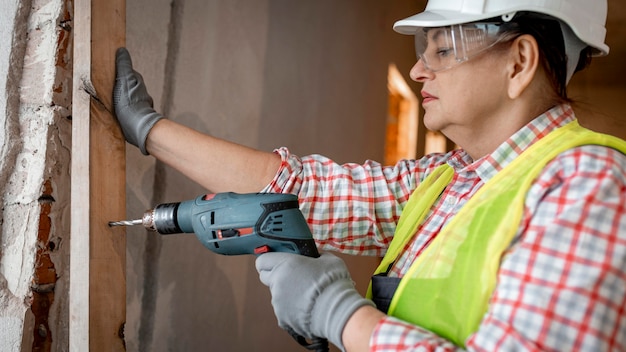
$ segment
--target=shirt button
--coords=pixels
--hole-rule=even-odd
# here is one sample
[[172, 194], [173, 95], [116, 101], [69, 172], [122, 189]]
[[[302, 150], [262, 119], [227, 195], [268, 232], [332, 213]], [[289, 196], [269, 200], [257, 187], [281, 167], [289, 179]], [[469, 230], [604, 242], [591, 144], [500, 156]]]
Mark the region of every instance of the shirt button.
[[446, 205], [452, 206], [456, 204], [457, 202], [457, 198], [453, 196], [448, 196], [445, 201]]

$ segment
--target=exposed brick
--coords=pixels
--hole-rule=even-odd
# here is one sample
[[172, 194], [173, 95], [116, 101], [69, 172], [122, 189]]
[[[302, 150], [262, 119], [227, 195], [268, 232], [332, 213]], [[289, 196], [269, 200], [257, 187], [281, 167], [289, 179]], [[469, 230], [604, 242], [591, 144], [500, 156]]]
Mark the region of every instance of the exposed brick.
[[49, 320], [50, 308], [54, 300], [55, 288], [57, 277], [55, 266], [50, 257], [50, 253], [56, 249], [56, 245], [51, 240], [51, 220], [49, 216], [54, 202], [52, 195], [53, 189], [49, 180], [44, 183], [43, 192], [39, 200], [41, 208], [38, 236], [35, 271], [32, 288], [33, 293], [31, 307], [35, 320], [33, 332], [33, 342], [32, 351], [50, 351], [53, 339], [49, 324]]

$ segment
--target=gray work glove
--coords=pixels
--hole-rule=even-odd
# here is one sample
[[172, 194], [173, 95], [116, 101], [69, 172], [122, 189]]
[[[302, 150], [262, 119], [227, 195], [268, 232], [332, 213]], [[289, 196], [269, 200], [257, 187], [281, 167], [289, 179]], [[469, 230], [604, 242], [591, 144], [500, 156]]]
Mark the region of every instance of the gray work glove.
[[269, 287], [272, 297], [272, 305], [280, 327], [286, 330], [293, 330], [298, 334], [309, 339], [316, 337], [328, 339], [332, 343], [343, 350], [342, 335], [343, 330], [348, 320], [357, 309], [365, 305], [374, 306], [373, 302], [362, 297], [356, 290], [347, 268], [341, 259], [331, 254], [326, 253], [317, 258], [313, 258], [289, 253], [271, 252], [260, 255], [256, 260], [256, 268], [260, 275], [260, 281]]
[[144, 155], [148, 155], [145, 144], [148, 135], [151, 129], [163, 116], [156, 112], [153, 108], [153, 100], [147, 91], [141, 75], [133, 69], [130, 55], [125, 48], [119, 48], [116, 53], [116, 80], [113, 92], [113, 102], [115, 113], [120, 124], [125, 138], [128, 142], [138, 147]]

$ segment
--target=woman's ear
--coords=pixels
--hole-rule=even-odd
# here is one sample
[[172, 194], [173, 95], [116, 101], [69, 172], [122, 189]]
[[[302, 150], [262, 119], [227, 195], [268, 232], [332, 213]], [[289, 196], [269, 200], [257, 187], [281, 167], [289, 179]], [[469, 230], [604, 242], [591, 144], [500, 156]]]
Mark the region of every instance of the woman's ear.
[[507, 71], [509, 83], [508, 88], [508, 95], [510, 99], [518, 98], [526, 90], [533, 80], [537, 72], [539, 64], [539, 49], [536, 39], [530, 35], [526, 34], [516, 38], [511, 45], [509, 53], [510, 55], [507, 67]]

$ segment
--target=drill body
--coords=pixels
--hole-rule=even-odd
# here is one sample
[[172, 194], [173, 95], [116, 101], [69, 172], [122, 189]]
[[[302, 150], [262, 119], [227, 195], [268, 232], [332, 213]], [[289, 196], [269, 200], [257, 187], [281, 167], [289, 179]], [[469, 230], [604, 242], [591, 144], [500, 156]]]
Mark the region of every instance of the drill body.
[[289, 252], [314, 257], [320, 256], [307, 223], [299, 208], [297, 196], [291, 194], [269, 193], [259, 193], [239, 194], [230, 192], [200, 196], [194, 199], [177, 203], [164, 203], [145, 213], [142, 219], [142, 225], [163, 235], [178, 233], [194, 233], [203, 245], [210, 250], [223, 255], [260, 254], [271, 251], [280, 252]]
[[[313, 257], [320, 256], [305, 218], [299, 209], [297, 196], [290, 194], [268, 193], [259, 193], [239, 194], [231, 192], [205, 195], [184, 202], [159, 204], [155, 208], [144, 213], [142, 219], [127, 221], [110, 222], [109, 226], [141, 225], [162, 235], [182, 233], [194, 233], [203, 245], [210, 250], [222, 255], [259, 254], [270, 252], [288, 252]], [[328, 351], [328, 340], [321, 338], [314, 338], [310, 341], [291, 330], [287, 330], [296, 341], [309, 350]]]

